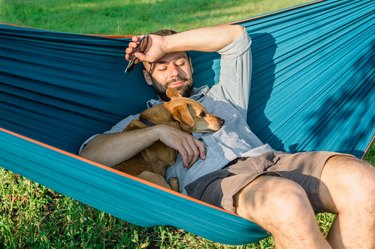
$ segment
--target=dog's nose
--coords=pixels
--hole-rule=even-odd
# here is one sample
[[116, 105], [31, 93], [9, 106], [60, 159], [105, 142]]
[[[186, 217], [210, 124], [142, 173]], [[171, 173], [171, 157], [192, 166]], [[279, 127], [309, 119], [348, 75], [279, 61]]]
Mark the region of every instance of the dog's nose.
[[225, 122], [225, 120], [220, 118], [219, 122], [221, 127], [222, 126], [223, 126]]

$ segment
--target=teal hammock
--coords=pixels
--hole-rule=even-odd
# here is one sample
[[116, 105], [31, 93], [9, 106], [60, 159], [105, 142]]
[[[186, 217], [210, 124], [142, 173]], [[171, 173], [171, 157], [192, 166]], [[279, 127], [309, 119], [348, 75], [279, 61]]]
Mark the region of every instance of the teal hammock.
[[[154, 93], [144, 82], [140, 68], [129, 74], [122, 73], [127, 63], [124, 59], [124, 50], [129, 42], [128, 38], [103, 37], [55, 32], [0, 24], [0, 166], [29, 178], [61, 193], [134, 224], [142, 226], [171, 225], [215, 241], [227, 244], [247, 244], [264, 238], [270, 235], [257, 225], [234, 214], [121, 173], [102, 165], [83, 159], [76, 155], [82, 142], [93, 134], [104, 132], [127, 115], [139, 112], [146, 108], [145, 101], [154, 97]], [[316, 2], [238, 22], [246, 28], [253, 41], [253, 70], [248, 122], [251, 128], [262, 140], [278, 150], [291, 152], [313, 150], [327, 150], [349, 153], [362, 158], [374, 135], [375, 113], [374, 71], [375, 57], [375, 1], [340, 0]], [[204, 84], [211, 85], [218, 81], [220, 60], [216, 53], [191, 52], [195, 73], [194, 79], [198, 86]]]

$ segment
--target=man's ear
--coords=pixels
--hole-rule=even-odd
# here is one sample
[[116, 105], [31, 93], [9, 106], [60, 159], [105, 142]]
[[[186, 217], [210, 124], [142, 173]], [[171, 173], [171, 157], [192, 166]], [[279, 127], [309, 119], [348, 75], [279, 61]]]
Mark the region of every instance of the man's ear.
[[147, 84], [150, 85], [152, 85], [152, 81], [150, 73], [148, 73], [144, 68], [143, 70], [143, 74]]
[[191, 115], [190, 114], [187, 104], [182, 104], [184, 105], [179, 105], [173, 108], [172, 111], [172, 115], [174, 119], [186, 125], [191, 128], [195, 127], [194, 126], [194, 121]]

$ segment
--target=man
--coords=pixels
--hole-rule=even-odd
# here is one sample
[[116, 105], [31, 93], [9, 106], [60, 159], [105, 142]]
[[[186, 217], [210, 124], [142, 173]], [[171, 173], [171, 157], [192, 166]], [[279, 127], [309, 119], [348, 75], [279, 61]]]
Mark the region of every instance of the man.
[[[143, 62], [146, 82], [153, 87], [160, 99], [148, 102], [150, 106], [166, 101], [165, 92], [167, 87], [177, 88], [183, 95], [197, 100], [206, 106], [207, 110], [225, 119], [225, 126], [216, 133], [191, 135], [164, 125], [156, 125], [140, 130], [121, 132], [135, 116], [128, 117], [104, 134], [95, 136], [82, 145], [81, 155], [95, 161], [111, 166], [115, 165], [135, 155], [158, 140], [180, 152], [176, 164], [168, 169], [167, 178], [176, 176], [180, 182], [181, 192], [215, 205], [235, 212], [239, 215], [256, 223], [273, 234], [276, 248], [375, 248], [375, 169], [370, 165], [349, 155], [326, 152], [287, 154], [274, 151], [270, 146], [261, 142], [251, 131], [246, 123], [246, 117], [250, 85], [251, 64], [250, 39], [246, 31], [240, 25], [224, 25], [216, 27], [208, 27], [177, 33], [165, 31], [152, 34], [146, 39], [146, 50], [142, 53], [138, 49], [141, 37], [134, 37], [126, 51], [127, 61], [133, 55]], [[216, 51], [221, 54], [220, 82], [211, 88], [205, 87], [193, 89], [192, 64], [185, 51], [194, 50], [207, 52]], [[338, 215], [327, 238], [323, 238], [315, 219], [315, 213], [328, 211]]]

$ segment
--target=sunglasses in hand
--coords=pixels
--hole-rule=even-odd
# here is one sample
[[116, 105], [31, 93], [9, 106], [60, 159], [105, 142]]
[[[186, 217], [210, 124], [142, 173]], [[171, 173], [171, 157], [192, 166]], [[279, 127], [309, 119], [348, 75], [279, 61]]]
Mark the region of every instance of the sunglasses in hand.
[[138, 46], [134, 49], [133, 53], [131, 56], [130, 60], [126, 68], [125, 69], [124, 73], [128, 73], [132, 71], [137, 64], [139, 63], [139, 59], [134, 55], [135, 52], [141, 52], [141, 53], [145, 52], [145, 51], [147, 47], [148, 39], [148, 35], [144, 35], [139, 42]]

